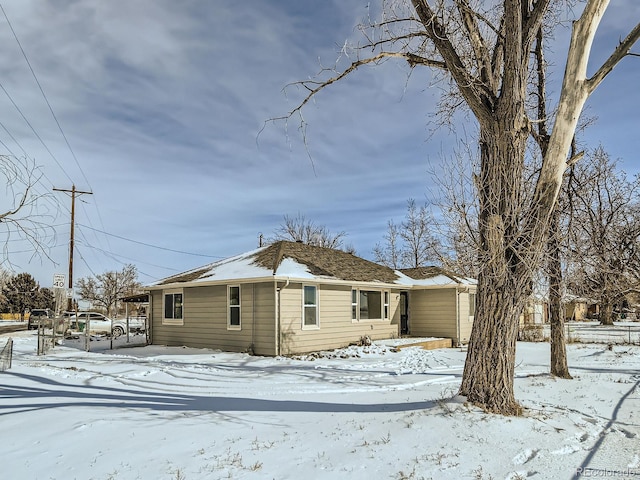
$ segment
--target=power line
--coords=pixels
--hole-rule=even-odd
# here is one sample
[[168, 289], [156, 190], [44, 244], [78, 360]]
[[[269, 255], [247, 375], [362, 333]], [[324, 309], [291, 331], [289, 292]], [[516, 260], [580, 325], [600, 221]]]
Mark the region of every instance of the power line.
[[73, 183], [73, 181], [69, 175], [61, 164], [46, 144], [26, 117], [20, 108], [15, 102], [11, 96], [0, 82], [0, 89], [2, 89], [20, 115], [21, 115], [26, 124], [30, 127], [31, 130], [46, 150], [62, 171], [69, 180]]
[[[8, 135], [13, 141], [22, 151], [25, 159], [30, 159], [29, 155], [24, 148], [0, 120], [0, 126]], [[0, 140], [0, 144], [2, 144], [9, 153], [11, 155], [18, 161], [19, 158], [9, 147], [4, 141]], [[51, 178], [50, 180], [43, 170], [41, 175], [48, 180], [52, 185]], [[60, 203], [56, 201], [53, 205], [56, 208], [60, 208]], [[48, 199], [50, 197], [45, 197]]]
[[134, 262], [137, 264], [141, 264], [150, 266], [158, 268], [175, 272], [177, 272], [180, 270], [173, 268], [142, 261], [133, 258], [118, 254], [113, 253], [92, 245], [82, 242], [78, 242], [85, 247], [95, 250], [102, 253], [108, 257], [124, 265], [127, 265], [120, 260], [115, 257], [117, 257]]
[[5, 11], [1, 3], [0, 8], [18, 45], [23, 56], [42, 95], [57, 125], [59, 130], [65, 141], [67, 146], [69, 149], [83, 177], [87, 184], [91, 189], [91, 186], [66, 136], [42, 87], [29, 60]]
[[171, 252], [201, 257], [221, 259], [226, 257], [209, 255], [189, 252], [171, 249], [170, 248], [162, 247], [131, 239], [120, 236], [96, 229], [82, 224], [78, 224], [78, 226], [85, 228], [113, 237], [123, 240], [138, 244], [149, 247]]
[[[141, 262], [108, 252], [93, 246], [83, 244], [83, 247], [88, 247], [92, 249], [100, 252], [112, 260], [124, 266], [129, 264], [122, 261], [115, 257], [119, 257], [127, 259], [132, 260], [137, 264], [141, 263], [153, 266], [158, 268], [162, 268], [175, 271], [177, 270], [150, 264], [143, 262]], [[157, 279], [157, 277], [140, 270], [136, 264], [136, 271], [141, 274], [153, 279]], [[89, 269], [93, 273], [83, 256], [82, 259]], [[97, 275], [93, 274], [94, 278]]]
[[97, 276], [93, 270], [91, 268], [88, 263], [85, 259], [80, 250], [78, 250], [78, 253], [81, 259], [87, 268], [91, 273], [94, 277], [98, 277]]
[[[16, 33], [6, 12], [0, 3], [0, 7], [9, 27], [31, 73], [54, 120], [73, 158], [89, 189], [93, 189], [68, 139], [56, 115], [40, 82]], [[58, 160], [44, 143], [25, 116], [2, 85], [0, 84], [5, 93], [14, 105], [25, 121], [70, 181], [74, 183], [71, 179]], [[98, 204], [97, 199], [94, 203], [100, 224], [104, 230], [104, 224]], [[23, 151], [27, 155], [21, 145], [14, 139], [14, 140]], [[108, 247], [110, 248], [109, 241], [106, 239]], [[13, 137], [7, 130], [10, 136]], [[51, 182], [45, 175], [46, 178]]]

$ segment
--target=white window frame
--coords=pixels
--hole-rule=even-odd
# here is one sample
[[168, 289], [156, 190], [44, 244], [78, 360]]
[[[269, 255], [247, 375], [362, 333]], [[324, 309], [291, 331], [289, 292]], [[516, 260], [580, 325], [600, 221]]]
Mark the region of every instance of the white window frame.
[[[302, 287], [302, 297], [301, 301], [302, 307], [301, 324], [302, 330], [311, 330], [320, 328], [319, 317], [319, 289], [317, 285], [303, 284]], [[315, 292], [315, 304], [310, 305], [305, 304], [305, 294], [306, 288], [313, 288]], [[306, 315], [306, 310], [311, 307], [315, 308], [315, 323], [308, 325], [305, 323]]]
[[[359, 293], [358, 289], [354, 288], [352, 288], [351, 293], [351, 310], [352, 322], [357, 322], [359, 317]], [[355, 297], [355, 302], [354, 299], [354, 295]]]
[[[241, 307], [242, 299], [241, 301], [242, 296], [241, 289], [240, 285], [229, 285], [227, 288], [227, 330], [241, 330], [242, 320], [242, 311]], [[231, 305], [231, 288], [238, 288], [238, 305]], [[237, 308], [238, 312], [238, 325], [231, 325], [231, 314], [232, 308]]]
[[[363, 321], [367, 322], [372, 321], [389, 321], [390, 317], [390, 306], [391, 292], [388, 290], [383, 290], [364, 288], [352, 288], [351, 307], [352, 305], [352, 323]], [[379, 317], [373, 318], [361, 318], [360, 312], [361, 298], [361, 292], [371, 292], [380, 293], [380, 308]], [[356, 303], [353, 302], [354, 291], [356, 296]], [[356, 316], [353, 315], [354, 307], [355, 307]]]
[[468, 302], [469, 306], [468, 313], [468, 317], [469, 321], [471, 321], [475, 318], [476, 306], [476, 292], [469, 292], [468, 295]]
[[390, 291], [385, 290], [382, 294], [383, 295], [382, 304], [383, 312], [382, 319], [385, 320], [389, 320], [390, 316]]
[[[183, 289], [172, 289], [168, 290], [163, 290], [162, 315], [162, 325], [184, 325], [184, 320], [185, 314], [184, 310], [185, 302]], [[172, 304], [174, 313], [175, 312], [175, 295], [181, 295], [181, 314], [180, 318], [166, 317], [166, 297], [170, 296], [174, 297]]]

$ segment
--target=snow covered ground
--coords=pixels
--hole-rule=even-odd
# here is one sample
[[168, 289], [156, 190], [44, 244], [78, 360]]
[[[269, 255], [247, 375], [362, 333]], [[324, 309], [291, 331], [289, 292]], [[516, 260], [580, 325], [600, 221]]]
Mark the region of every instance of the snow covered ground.
[[640, 346], [571, 344], [567, 348], [573, 381], [549, 377], [549, 344], [518, 343], [516, 395], [526, 409], [524, 417], [512, 418], [487, 414], [456, 396], [466, 352], [457, 349], [427, 351], [414, 347], [397, 350], [393, 341], [377, 342], [369, 347], [352, 347], [325, 355], [294, 358], [266, 358], [209, 350], [152, 346], [107, 350], [108, 341], [92, 342], [92, 352], [84, 352], [79, 343], [68, 341], [45, 356], [37, 356], [35, 331], [0, 335], [0, 348], [11, 335], [15, 339], [13, 368], [0, 374], [0, 440], [3, 452], [0, 479], [36, 479], [318, 479], [569, 479], [581, 474], [586, 477], [637, 478], [640, 474]]

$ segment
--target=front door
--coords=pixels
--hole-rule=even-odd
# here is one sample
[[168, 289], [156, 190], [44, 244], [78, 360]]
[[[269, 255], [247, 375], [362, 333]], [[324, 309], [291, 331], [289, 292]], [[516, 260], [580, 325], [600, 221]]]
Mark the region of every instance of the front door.
[[405, 335], [409, 333], [408, 316], [408, 292], [404, 291], [400, 293], [400, 331], [401, 335]]

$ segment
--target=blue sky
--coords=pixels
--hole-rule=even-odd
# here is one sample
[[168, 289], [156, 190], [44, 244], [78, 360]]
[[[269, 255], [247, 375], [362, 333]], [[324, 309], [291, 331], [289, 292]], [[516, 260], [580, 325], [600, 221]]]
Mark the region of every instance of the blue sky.
[[[137, 265], [143, 283], [257, 247], [259, 233], [269, 236], [286, 215], [302, 214], [333, 231], [344, 231], [359, 255], [371, 259], [373, 246], [383, 237], [388, 219], [401, 220], [409, 197], [423, 202], [436, 191], [432, 173], [451, 152], [457, 136], [448, 130], [434, 131], [430, 122], [439, 90], [429, 86], [428, 71], [415, 70], [407, 82], [408, 68], [403, 62], [388, 62], [380, 68], [367, 68], [322, 93], [304, 112], [310, 160], [296, 121], [263, 125], [267, 119], [283, 115], [296, 105], [303, 92], [294, 88], [282, 93], [285, 85], [314, 75], [322, 65], [332, 65], [346, 40], [363, 41], [355, 27], [368, 13], [368, 3], [354, 0], [316, 1], [144, 0], [109, 2], [101, 0], [54, 1], [16, 0], [1, 3], [70, 144], [70, 151], [50, 112], [4, 17], [0, 14], [0, 82], [39, 135], [41, 143], [5, 94], [0, 90], [0, 120], [17, 143], [0, 127], [0, 139], [14, 153], [34, 159], [44, 174], [37, 189], [50, 195], [42, 204], [55, 214], [49, 220], [56, 230], [48, 257], [30, 257], [27, 245], [11, 240], [7, 249], [15, 271], [31, 273], [44, 286], [50, 286], [54, 273], [67, 273], [70, 198], [51, 189], [76, 187], [94, 192], [78, 198], [74, 278], [120, 269], [128, 262]], [[590, 99], [587, 114], [599, 118], [582, 139], [589, 147], [601, 143], [631, 174], [637, 171], [640, 58], [626, 58]], [[601, 62], [640, 17], [640, 4], [635, 0], [612, 2], [597, 39], [594, 59]], [[560, 31], [553, 49], [559, 59], [552, 72], [561, 75], [569, 28]]]

